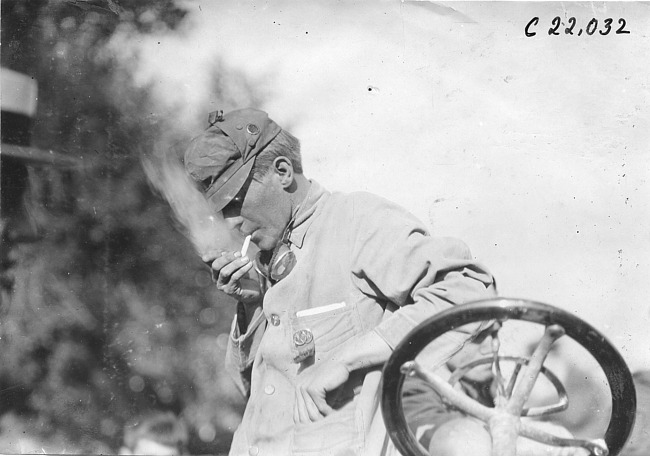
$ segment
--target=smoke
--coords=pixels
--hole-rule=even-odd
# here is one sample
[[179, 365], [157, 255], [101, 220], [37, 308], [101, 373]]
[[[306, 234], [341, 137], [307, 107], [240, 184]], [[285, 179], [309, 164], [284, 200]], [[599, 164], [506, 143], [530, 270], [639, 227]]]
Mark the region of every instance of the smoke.
[[159, 144], [152, 154], [142, 155], [142, 165], [151, 185], [166, 199], [173, 211], [181, 231], [192, 243], [200, 257], [212, 251], [237, 250], [241, 247], [241, 239], [233, 231], [229, 230], [221, 214], [213, 211], [201, 193], [197, 190], [174, 153], [167, 147]]

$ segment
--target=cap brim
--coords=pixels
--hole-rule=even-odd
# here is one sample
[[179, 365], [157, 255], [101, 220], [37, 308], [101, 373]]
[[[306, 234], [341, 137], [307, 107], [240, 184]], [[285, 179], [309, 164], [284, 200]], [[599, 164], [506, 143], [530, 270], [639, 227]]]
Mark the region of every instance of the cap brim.
[[241, 189], [249, 176], [254, 164], [255, 160], [252, 159], [247, 162], [238, 170], [213, 194], [207, 198], [212, 207], [215, 211], [221, 211], [237, 194]]

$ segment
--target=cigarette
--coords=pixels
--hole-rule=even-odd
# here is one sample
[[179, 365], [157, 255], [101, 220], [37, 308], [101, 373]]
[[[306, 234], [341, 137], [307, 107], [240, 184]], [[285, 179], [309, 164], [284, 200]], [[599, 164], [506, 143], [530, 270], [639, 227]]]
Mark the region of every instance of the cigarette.
[[250, 242], [251, 238], [251, 235], [247, 235], [245, 239], [241, 250], [241, 255], [242, 257], [245, 256], [249, 247]]

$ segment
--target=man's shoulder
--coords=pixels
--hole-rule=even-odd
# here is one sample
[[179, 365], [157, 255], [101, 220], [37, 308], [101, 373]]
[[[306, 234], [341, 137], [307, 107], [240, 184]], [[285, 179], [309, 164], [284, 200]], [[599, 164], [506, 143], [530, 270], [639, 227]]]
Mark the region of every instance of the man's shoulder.
[[348, 193], [334, 192], [332, 195], [332, 202], [338, 205], [348, 206], [356, 212], [363, 213], [374, 213], [379, 210], [384, 210], [406, 212], [406, 210], [397, 204], [383, 197], [376, 194], [364, 191], [355, 191]]
[[330, 199], [330, 214], [334, 217], [343, 217], [346, 222], [352, 226], [366, 227], [373, 226], [385, 227], [387, 230], [397, 226], [427, 231], [422, 222], [410, 212], [401, 206], [387, 199], [375, 194], [363, 191], [356, 191], [349, 193], [333, 193]]

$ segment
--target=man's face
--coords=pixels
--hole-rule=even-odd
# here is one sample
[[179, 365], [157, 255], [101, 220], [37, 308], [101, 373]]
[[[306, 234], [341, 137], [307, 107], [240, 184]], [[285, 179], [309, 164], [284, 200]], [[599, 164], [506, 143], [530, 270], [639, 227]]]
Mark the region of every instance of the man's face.
[[272, 250], [282, 239], [283, 233], [291, 218], [291, 208], [286, 190], [281, 186], [278, 175], [270, 169], [263, 177], [250, 177], [236, 197], [224, 208], [222, 212], [230, 227], [239, 230], [244, 236], [251, 235], [251, 240], [262, 250]]
[[[479, 341], [473, 341], [465, 345], [462, 350], [452, 357], [447, 364], [452, 371], [473, 361], [493, 354], [491, 344], [493, 339], [489, 336], [484, 339]], [[491, 363], [479, 365], [467, 372], [464, 378], [477, 382], [482, 382], [492, 379]]]

